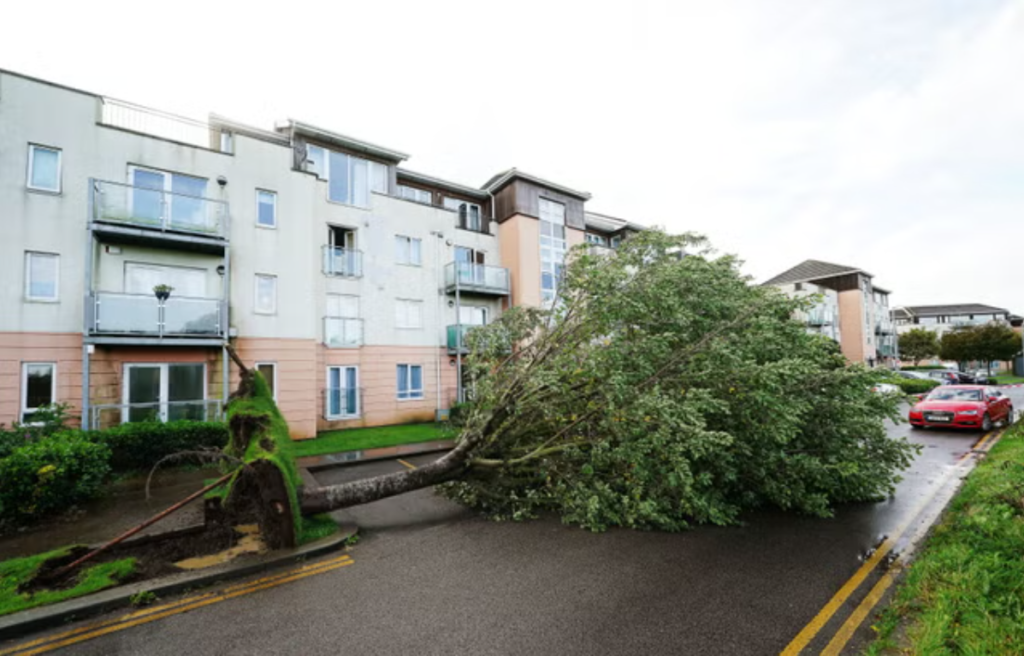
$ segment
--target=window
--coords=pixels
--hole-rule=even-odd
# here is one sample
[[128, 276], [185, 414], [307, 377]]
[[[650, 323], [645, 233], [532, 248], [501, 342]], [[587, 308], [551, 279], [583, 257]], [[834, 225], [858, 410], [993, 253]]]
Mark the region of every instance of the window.
[[607, 237], [590, 233], [586, 233], [585, 238], [586, 242], [592, 245], [607, 247], [608, 243]]
[[257, 371], [263, 376], [270, 388], [273, 400], [277, 401], [277, 386], [276, 363], [270, 362], [257, 362], [255, 366]]
[[220, 152], [231, 154], [234, 152], [234, 142], [233, 133], [226, 131], [222, 131], [220, 134]]
[[797, 291], [803, 291], [804, 287], [803, 283], [798, 282], [794, 284], [794, 290]]
[[321, 147], [307, 143], [306, 150], [306, 155], [305, 170], [314, 173], [321, 179], [327, 179], [327, 150]]
[[387, 165], [377, 162], [370, 162], [371, 182], [371, 191], [384, 194], [388, 193], [388, 183], [389, 173]]
[[399, 195], [403, 198], [426, 204], [432, 204], [432, 193], [429, 191], [404, 185], [398, 185]]
[[370, 182], [369, 161], [342, 153], [327, 151], [327, 172], [329, 195], [331, 201], [362, 207], [369, 207]]
[[329, 347], [335, 348], [344, 347], [358, 347], [362, 342], [362, 322], [359, 318], [359, 297], [353, 295], [327, 294], [327, 312], [325, 320], [325, 344]]
[[34, 413], [45, 406], [55, 403], [56, 399], [56, 365], [52, 363], [22, 363], [22, 393], [21, 422], [26, 423], [31, 423]]
[[396, 328], [400, 328], [417, 329], [422, 327], [422, 301], [397, 299], [395, 307], [395, 322]]
[[62, 155], [62, 150], [35, 145], [29, 145], [28, 177], [27, 184], [29, 189], [57, 193], [61, 193]]
[[399, 364], [397, 367], [397, 397], [399, 400], [410, 399], [423, 399], [423, 388], [422, 365]]
[[359, 297], [353, 295], [327, 294], [327, 316], [331, 317], [346, 318], [359, 318]]
[[131, 214], [136, 221], [151, 222], [155, 225], [167, 223], [169, 227], [192, 231], [211, 232], [219, 229], [218, 218], [210, 202], [205, 199], [207, 179], [132, 166], [129, 170], [129, 180], [132, 187], [130, 196]]
[[482, 214], [480, 205], [453, 198], [445, 197], [443, 203], [445, 208], [457, 212], [458, 216], [458, 221], [457, 226], [462, 229], [473, 230], [478, 232], [482, 230], [482, 223], [481, 218]]
[[255, 279], [255, 301], [254, 308], [255, 312], [263, 314], [276, 314], [276, 276], [261, 274], [256, 274]]
[[547, 303], [553, 302], [557, 294], [557, 286], [562, 276], [564, 265], [566, 249], [565, 218], [565, 204], [543, 199], [539, 199], [541, 262], [541, 290], [542, 302]]
[[354, 366], [332, 366], [327, 368], [327, 383], [325, 407], [325, 415], [327, 419], [339, 419], [359, 416], [358, 368]]
[[125, 364], [122, 422], [193, 420], [207, 420], [207, 405], [206, 401], [207, 383], [205, 365], [201, 363], [147, 363], [143, 364]]
[[477, 326], [482, 326], [487, 324], [487, 308], [474, 306], [461, 305], [459, 309], [459, 323], [464, 325]]
[[397, 235], [395, 239], [396, 249], [396, 262], [400, 264], [414, 265], [418, 266], [422, 265], [421, 241], [420, 239]]
[[276, 227], [276, 206], [277, 196], [276, 192], [258, 189], [256, 193], [257, 198], [257, 225], [264, 227], [272, 228]]
[[27, 300], [40, 301], [57, 301], [59, 292], [59, 255], [46, 253], [26, 252], [25, 269], [25, 295]]

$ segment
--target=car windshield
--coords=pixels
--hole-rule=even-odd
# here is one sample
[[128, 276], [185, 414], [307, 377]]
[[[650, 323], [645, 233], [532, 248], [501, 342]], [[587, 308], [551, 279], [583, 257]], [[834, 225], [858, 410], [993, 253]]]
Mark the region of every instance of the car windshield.
[[939, 388], [930, 393], [926, 399], [930, 401], [982, 401], [982, 394], [981, 390], [969, 389], [961, 389]]

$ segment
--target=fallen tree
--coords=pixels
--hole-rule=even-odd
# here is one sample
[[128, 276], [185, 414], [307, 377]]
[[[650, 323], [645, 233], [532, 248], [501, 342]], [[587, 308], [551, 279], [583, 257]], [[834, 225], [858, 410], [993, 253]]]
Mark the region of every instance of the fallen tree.
[[438, 484], [448, 497], [497, 517], [523, 518], [547, 511], [594, 530], [613, 525], [678, 530], [693, 522], [733, 523], [745, 509], [766, 505], [827, 516], [836, 503], [879, 498], [890, 493], [915, 451], [908, 442], [887, 437], [882, 420], [897, 417], [897, 399], [870, 392], [880, 375], [859, 365], [848, 366], [833, 341], [809, 332], [790, 317], [813, 301], [787, 298], [774, 289], [749, 285], [734, 257], [714, 255], [701, 238], [652, 231], [631, 238], [610, 256], [592, 255], [581, 249], [574, 252], [560, 285], [560, 296], [551, 311], [514, 307], [492, 324], [470, 332], [467, 366], [472, 401], [459, 409], [459, 432], [455, 449], [419, 469], [310, 490], [297, 495], [302, 515], [339, 509]]

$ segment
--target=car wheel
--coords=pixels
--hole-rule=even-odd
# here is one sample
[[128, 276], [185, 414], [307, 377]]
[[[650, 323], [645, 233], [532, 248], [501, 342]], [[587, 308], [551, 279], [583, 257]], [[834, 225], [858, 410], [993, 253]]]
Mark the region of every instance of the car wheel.
[[982, 424], [982, 431], [987, 432], [992, 431], [993, 425], [990, 415], [986, 412], [983, 417]]

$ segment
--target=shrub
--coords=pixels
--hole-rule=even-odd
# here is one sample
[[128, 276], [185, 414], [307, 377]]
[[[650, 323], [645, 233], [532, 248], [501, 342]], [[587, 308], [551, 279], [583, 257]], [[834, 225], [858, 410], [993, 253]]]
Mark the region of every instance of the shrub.
[[906, 394], [920, 394], [928, 392], [941, 384], [938, 380], [912, 379], [899, 377], [888, 381], [898, 386]]
[[67, 411], [69, 406], [65, 404], [56, 404], [40, 408], [33, 414], [33, 422], [29, 424], [15, 422], [10, 429], [6, 429], [0, 423], [0, 458], [5, 457], [19, 447], [44, 437], [64, 430], [66, 422], [70, 417]]
[[71, 506], [94, 498], [100, 491], [102, 483], [109, 472], [110, 449], [104, 444], [91, 441], [78, 431], [68, 431], [19, 446], [0, 461], [0, 518], [22, 520], [34, 518], [64, 510]]
[[111, 453], [110, 465], [114, 471], [126, 471], [150, 468], [160, 459], [173, 453], [204, 448], [223, 448], [228, 443], [228, 432], [226, 424], [218, 422], [176, 421], [171, 423], [149, 422], [128, 423], [108, 429], [87, 432], [87, 436], [91, 441], [107, 445]]

